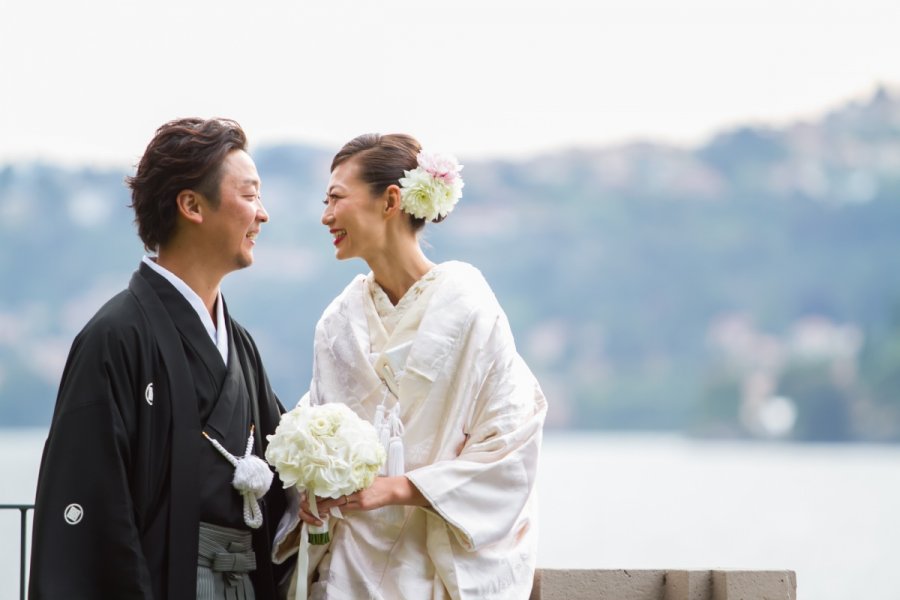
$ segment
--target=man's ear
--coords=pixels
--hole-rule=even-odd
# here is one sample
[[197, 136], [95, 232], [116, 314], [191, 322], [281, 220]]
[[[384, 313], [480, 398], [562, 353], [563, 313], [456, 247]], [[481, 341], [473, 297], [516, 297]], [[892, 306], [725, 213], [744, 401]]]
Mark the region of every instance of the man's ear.
[[401, 212], [400, 203], [401, 205], [401, 195], [399, 186], [395, 185], [389, 185], [384, 192], [384, 218], [392, 218]]
[[201, 223], [203, 219], [202, 206], [199, 194], [193, 190], [189, 189], [185, 189], [180, 192], [176, 198], [176, 202], [178, 209], [178, 213], [187, 220], [196, 223]]

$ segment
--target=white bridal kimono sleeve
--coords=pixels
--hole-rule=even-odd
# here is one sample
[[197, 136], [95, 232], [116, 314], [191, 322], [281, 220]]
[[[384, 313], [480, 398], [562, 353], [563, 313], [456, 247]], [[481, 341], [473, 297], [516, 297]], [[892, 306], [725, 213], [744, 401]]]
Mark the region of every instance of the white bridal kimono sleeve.
[[380, 305], [371, 278], [357, 277], [324, 312], [316, 331], [312, 402], [345, 402], [364, 418], [372, 420], [381, 402], [388, 411], [397, 404], [402, 421], [405, 474], [430, 502], [432, 508], [392, 507], [366, 512], [350, 512], [333, 527], [333, 541], [318, 566], [318, 581], [312, 585], [312, 598], [385, 598], [526, 599], [530, 593], [537, 550], [535, 481], [546, 403], [538, 383], [517, 352], [507, 319], [481, 274], [468, 264], [452, 262], [438, 265], [399, 302], [394, 313]]

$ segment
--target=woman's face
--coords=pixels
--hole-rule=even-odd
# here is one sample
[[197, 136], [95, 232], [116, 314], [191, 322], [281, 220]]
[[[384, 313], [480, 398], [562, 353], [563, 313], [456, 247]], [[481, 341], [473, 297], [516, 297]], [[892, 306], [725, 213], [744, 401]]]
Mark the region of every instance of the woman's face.
[[358, 177], [360, 167], [356, 158], [352, 158], [339, 165], [332, 171], [326, 194], [324, 211], [321, 220], [332, 235], [336, 258], [340, 260], [356, 257], [362, 258], [368, 262], [384, 247], [385, 234], [384, 203], [372, 195], [368, 185]]

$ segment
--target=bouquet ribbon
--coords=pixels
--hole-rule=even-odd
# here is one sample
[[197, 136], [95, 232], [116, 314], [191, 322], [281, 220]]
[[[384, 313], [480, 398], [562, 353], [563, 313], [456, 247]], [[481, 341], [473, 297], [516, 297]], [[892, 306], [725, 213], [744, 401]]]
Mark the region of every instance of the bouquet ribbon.
[[297, 562], [295, 569], [297, 574], [295, 589], [295, 600], [307, 600], [308, 596], [307, 581], [308, 583], [309, 556], [308, 526], [304, 520], [301, 527], [300, 540]]
[[[328, 523], [329, 516], [325, 516], [323, 527], [310, 526], [304, 521], [302, 521], [296, 569], [297, 574], [295, 600], [307, 600], [308, 594], [309, 548], [311, 543], [310, 538], [314, 540], [325, 540], [315, 542], [316, 545], [321, 545], [329, 542]], [[308, 493], [310, 512], [318, 515], [315, 493]], [[338, 507], [332, 507], [329, 515], [338, 518], [344, 518]]]

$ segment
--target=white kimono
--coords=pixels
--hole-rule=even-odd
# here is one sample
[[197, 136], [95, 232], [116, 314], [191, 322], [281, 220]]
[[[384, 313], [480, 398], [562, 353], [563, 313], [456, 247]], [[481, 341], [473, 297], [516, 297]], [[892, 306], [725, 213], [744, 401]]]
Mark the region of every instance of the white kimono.
[[[516, 350], [507, 318], [480, 272], [466, 263], [450, 262], [438, 265], [411, 288], [395, 308], [371, 277], [357, 276], [325, 311], [316, 327], [313, 376], [310, 393], [312, 403], [343, 402], [371, 422], [382, 401], [389, 411], [397, 402], [404, 429], [402, 437], [406, 475], [433, 507], [387, 507], [372, 511], [348, 512], [343, 519], [331, 519], [332, 541], [329, 547], [313, 547], [310, 573], [319, 572], [309, 597], [336, 599], [526, 599], [532, 586], [537, 550], [535, 478], [547, 404], [538, 383]], [[279, 563], [296, 550], [296, 543], [284, 543], [300, 521], [294, 513], [286, 514], [279, 531], [274, 559]]]

